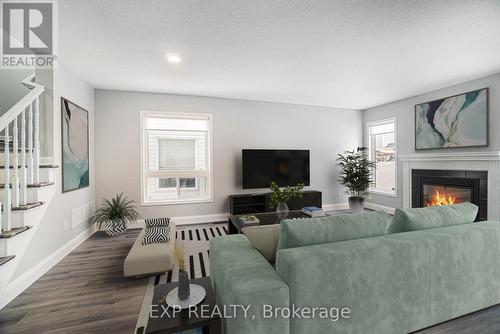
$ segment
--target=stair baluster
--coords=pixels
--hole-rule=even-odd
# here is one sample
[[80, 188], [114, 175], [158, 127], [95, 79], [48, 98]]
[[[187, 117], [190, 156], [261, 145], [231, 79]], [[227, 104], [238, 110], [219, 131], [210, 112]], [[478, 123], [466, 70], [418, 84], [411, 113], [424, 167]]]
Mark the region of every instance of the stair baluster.
[[19, 207], [19, 184], [20, 186], [19, 180], [18, 165], [19, 167], [18, 151], [19, 147], [18, 146], [18, 127], [17, 120], [18, 122], [17, 116], [13, 122], [12, 134], [13, 146], [13, 156], [12, 163], [13, 167], [12, 184], [12, 188], [11, 192], [12, 202], [13, 207]]
[[34, 181], [34, 173], [33, 169], [34, 165], [33, 156], [33, 105], [32, 103], [29, 105], [28, 114], [28, 160], [27, 164], [28, 170], [27, 175], [28, 173], [28, 183], [33, 185]]
[[20, 205], [27, 205], [27, 180], [26, 157], [26, 114], [24, 109], [21, 114], [21, 146], [20, 179], [21, 184], [20, 187]]
[[34, 178], [33, 183], [38, 184], [40, 183], [40, 175], [39, 171], [40, 161], [40, 149], [39, 126], [39, 113], [40, 99], [41, 98], [37, 97], [35, 102], [34, 121], [34, 169], [33, 174], [34, 172]]
[[9, 134], [9, 125], [7, 125], [4, 130], [4, 183], [5, 181], [4, 190], [3, 208], [2, 225], [2, 230], [6, 232], [11, 231], [11, 193], [9, 188], [10, 174], [10, 161], [9, 152], [10, 148], [9, 145], [10, 141]]

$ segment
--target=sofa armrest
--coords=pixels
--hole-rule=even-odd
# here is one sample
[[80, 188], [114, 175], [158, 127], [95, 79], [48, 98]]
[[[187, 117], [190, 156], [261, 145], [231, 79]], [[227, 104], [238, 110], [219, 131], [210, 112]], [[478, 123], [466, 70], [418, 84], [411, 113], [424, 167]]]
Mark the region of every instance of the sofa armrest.
[[258, 333], [277, 334], [289, 334], [289, 319], [277, 318], [264, 319], [262, 312], [264, 305], [271, 305], [275, 307], [289, 307], [289, 289], [273, 268], [255, 248], [251, 245], [246, 237], [242, 235], [231, 235], [212, 239], [209, 246], [210, 274], [216, 297], [217, 303], [220, 307], [235, 305], [250, 306], [247, 319], [244, 317], [244, 313], [241, 309], [237, 314], [237, 318], [232, 319], [228, 318], [223, 321], [223, 329], [225, 333], [232, 334]]

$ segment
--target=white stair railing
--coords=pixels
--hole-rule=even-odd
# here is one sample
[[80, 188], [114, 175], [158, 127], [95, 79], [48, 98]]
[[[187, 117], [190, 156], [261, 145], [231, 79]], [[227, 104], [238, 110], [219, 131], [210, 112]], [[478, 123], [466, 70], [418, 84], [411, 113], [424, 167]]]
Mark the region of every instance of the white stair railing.
[[18, 133], [17, 116], [13, 123], [13, 129], [12, 133], [13, 143], [13, 156], [12, 163], [13, 167], [12, 188], [12, 204], [15, 208], [19, 206], [19, 188], [20, 184], [19, 179], [19, 172], [17, 166], [19, 166], [18, 151], [19, 150], [18, 145]]
[[20, 205], [27, 205], [27, 182], [26, 155], [26, 114], [24, 109], [21, 114], [21, 156], [20, 179], [21, 184], [20, 189]]
[[2, 221], [2, 231], [11, 231], [11, 193], [9, 188], [10, 176], [10, 156], [9, 158], [10, 149], [9, 124], [4, 128], [4, 183], [3, 210]]
[[[32, 74], [21, 83], [32, 90], [0, 117], [0, 132], [3, 132], [4, 148], [4, 162], [3, 177], [4, 183], [3, 207], [1, 231], [6, 233], [12, 229], [11, 208], [27, 204], [27, 190], [28, 184], [39, 183], [40, 140], [39, 135], [40, 97], [46, 89], [41, 85], [34, 83], [35, 74]], [[20, 146], [19, 150], [19, 118], [21, 117]], [[10, 144], [12, 140], [12, 162], [10, 158]], [[28, 138], [28, 150], [26, 153], [26, 134]], [[26, 109], [28, 109], [28, 124], [26, 124]], [[10, 169], [12, 169], [12, 179], [11, 181]], [[12, 127], [12, 137], [9, 135]]]
[[31, 103], [28, 110], [28, 160], [27, 164], [28, 174], [28, 183], [33, 185], [34, 181], [34, 176], [33, 169], [34, 165], [33, 156], [33, 108]]
[[40, 175], [39, 171], [40, 161], [40, 154], [39, 125], [39, 112], [40, 100], [38, 96], [35, 101], [34, 124], [34, 133], [33, 166], [33, 184], [40, 184]]

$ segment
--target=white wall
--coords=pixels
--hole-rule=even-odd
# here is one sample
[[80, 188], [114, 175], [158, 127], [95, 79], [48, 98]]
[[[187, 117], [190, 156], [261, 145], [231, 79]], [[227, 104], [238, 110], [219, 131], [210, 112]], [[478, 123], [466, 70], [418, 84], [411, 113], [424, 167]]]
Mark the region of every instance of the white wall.
[[[0, 116], [7, 111], [25, 95], [30, 91], [20, 82], [30, 75], [35, 72], [33, 69], [0, 69]], [[7, 39], [11, 37], [3, 30], [1, 31], [3, 39]]]
[[[442, 89], [369, 109], [363, 112], [363, 122], [366, 135], [366, 122], [374, 121], [387, 118], [397, 117], [397, 144], [399, 153], [415, 153], [414, 122], [414, 105], [482, 88], [489, 87], [489, 139], [490, 143], [489, 147], [481, 148], [459, 149], [449, 149], [449, 151], [457, 152], [470, 150], [474, 151], [487, 150], [500, 150], [500, 132], [497, 130], [500, 123], [500, 73], [491, 76]], [[378, 204], [398, 208], [402, 207], [402, 164], [398, 163], [398, 197], [394, 197], [381, 195], [372, 195], [367, 201]], [[367, 145], [368, 140], [365, 135], [364, 142]], [[436, 152], [443, 152], [447, 150], [433, 150]]]
[[95, 195], [94, 160], [93, 139], [94, 128], [93, 124], [94, 116], [94, 89], [74, 74], [60, 62], [58, 69], [54, 71], [54, 120], [55, 164], [61, 166], [61, 148], [60, 144], [61, 122], [60, 97], [64, 97], [89, 111], [90, 130], [90, 187], [62, 194], [62, 170], [58, 168], [56, 174], [56, 192], [29, 247], [16, 271], [15, 276], [22, 274], [64, 248], [72, 240], [89, 229], [89, 225], [84, 223], [73, 228], [65, 230], [65, 221], [71, 227], [72, 215], [72, 209], [86, 203], [94, 201]]
[[0, 115], [2, 115], [6, 112], [16, 103], [24, 96], [28, 94], [30, 90], [21, 83], [22, 79], [23, 80], [34, 72], [34, 70], [16, 69], [0, 69]]
[[141, 207], [140, 212], [144, 217], [165, 216], [179, 217], [186, 216], [220, 214], [229, 212], [228, 198], [230, 194], [248, 192], [241, 189], [241, 148], [264, 148], [307, 149], [311, 150], [311, 189], [323, 191], [323, 204], [341, 203], [346, 201], [344, 196], [337, 196], [341, 186], [337, 183], [337, 172], [335, 161], [337, 153], [357, 147], [361, 143], [362, 137], [361, 128], [362, 120], [361, 111], [344, 110], [322, 107], [191, 96], [100, 90], [96, 90], [95, 96], [96, 182], [96, 199], [107, 198], [122, 192], [140, 204], [140, 136], [139, 114], [141, 110], [211, 113], [213, 117], [214, 203]]

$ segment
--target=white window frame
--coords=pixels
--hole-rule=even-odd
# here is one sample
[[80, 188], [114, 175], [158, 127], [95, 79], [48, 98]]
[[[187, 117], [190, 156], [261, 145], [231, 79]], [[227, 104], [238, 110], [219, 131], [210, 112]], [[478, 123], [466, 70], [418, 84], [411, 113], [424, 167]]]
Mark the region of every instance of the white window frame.
[[[140, 111], [140, 168], [141, 206], [154, 206], [184, 204], [207, 203], [213, 202], [213, 156], [212, 133], [212, 114], [200, 113], [168, 112], [166, 111]], [[202, 172], [182, 171], [153, 171], [146, 173], [149, 163], [147, 143], [146, 134], [144, 127], [144, 120], [148, 117], [173, 117], [203, 119], [208, 119], [208, 129], [206, 145], [207, 163], [207, 170]], [[202, 176], [207, 177], [207, 197], [200, 199], [183, 199], [152, 201], [146, 201], [145, 198], [147, 192], [146, 188], [148, 183], [147, 181], [148, 177], [174, 177], [178, 178], [189, 177], [199, 177]], [[180, 186], [178, 181], [177, 188]], [[188, 188], [192, 190], [193, 188]]]
[[370, 134], [370, 128], [373, 126], [381, 125], [389, 123], [394, 123], [395, 152], [395, 169], [394, 174], [395, 183], [393, 191], [389, 190], [373, 188], [371, 187], [367, 193], [374, 194], [394, 197], [398, 197], [398, 142], [398, 136], [397, 117], [392, 117], [374, 121], [366, 122], [366, 126], [365, 131], [367, 140], [367, 145], [369, 156], [370, 161], [372, 161], [372, 157], [373, 147], [372, 138]]

